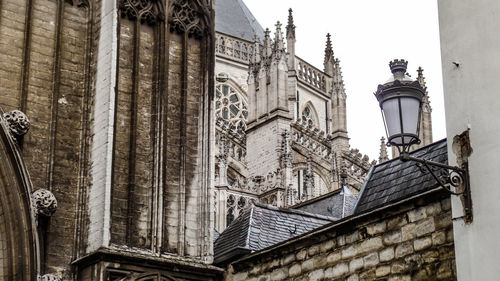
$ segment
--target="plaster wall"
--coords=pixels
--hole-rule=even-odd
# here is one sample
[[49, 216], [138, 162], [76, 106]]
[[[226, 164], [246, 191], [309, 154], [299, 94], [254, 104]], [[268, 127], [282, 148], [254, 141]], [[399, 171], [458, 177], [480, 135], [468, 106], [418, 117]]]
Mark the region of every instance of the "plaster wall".
[[458, 280], [497, 280], [500, 275], [498, 260], [500, 249], [498, 216], [500, 212], [497, 170], [500, 165], [500, 148], [499, 144], [500, 134], [500, 102], [498, 96], [500, 69], [500, 38], [497, 33], [500, 25], [500, 2], [496, 0], [465, 0], [461, 1], [438, 1], [443, 75], [449, 162], [452, 166], [458, 162], [452, 148], [453, 138], [469, 128], [470, 143], [473, 151], [469, 158], [470, 179], [473, 209], [473, 222], [467, 225], [461, 218], [462, 204], [455, 198], [453, 202], [454, 230]]

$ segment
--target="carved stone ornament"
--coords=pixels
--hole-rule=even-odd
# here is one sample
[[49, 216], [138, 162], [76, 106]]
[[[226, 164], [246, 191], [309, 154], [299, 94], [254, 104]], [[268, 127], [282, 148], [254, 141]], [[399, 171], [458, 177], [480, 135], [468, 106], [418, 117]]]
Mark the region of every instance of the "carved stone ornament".
[[52, 274], [46, 274], [41, 277], [41, 281], [62, 281], [62, 278], [56, 275]]
[[165, 11], [162, 0], [121, 0], [119, 8], [120, 8], [122, 17], [127, 17], [131, 20], [140, 20], [141, 23], [146, 23], [150, 25], [154, 25], [165, 20]]
[[[53, 215], [57, 208], [57, 201], [53, 193], [48, 190], [44, 189], [38, 189], [32, 193], [32, 202], [34, 210], [37, 215], [43, 215], [49, 217]], [[47, 280], [52, 280], [51, 278]]]
[[198, 38], [203, 36], [203, 32], [204, 28], [201, 19], [203, 15], [197, 8], [193, 0], [174, 0], [170, 9], [169, 23], [171, 26], [171, 30], [174, 30], [180, 33], [187, 33]]
[[30, 127], [30, 122], [26, 115], [22, 112], [18, 110], [15, 110], [4, 113], [3, 116], [8, 123], [10, 130], [11, 133], [14, 138], [18, 138], [21, 137], [27, 133]]

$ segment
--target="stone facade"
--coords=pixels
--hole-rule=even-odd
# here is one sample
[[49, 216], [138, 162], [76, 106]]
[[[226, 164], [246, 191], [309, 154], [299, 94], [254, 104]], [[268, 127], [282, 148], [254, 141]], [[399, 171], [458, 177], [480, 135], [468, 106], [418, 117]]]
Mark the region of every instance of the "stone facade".
[[455, 260], [450, 201], [444, 193], [434, 192], [425, 196], [349, 217], [301, 236], [252, 254], [232, 263], [228, 270], [227, 281], [254, 280], [370, 280], [456, 280]]
[[[40, 239], [40, 263], [35, 274], [58, 277], [67, 280], [136, 280], [139, 272], [163, 278], [214, 280], [222, 271], [210, 265], [213, 258], [213, 203], [212, 199], [214, 123], [213, 113], [214, 23], [214, 1], [156, 0], [125, 0], [9, 1], [0, 4], [0, 106], [6, 111], [17, 109], [25, 113], [31, 122], [30, 132], [17, 142], [35, 191], [48, 190], [57, 200], [57, 209], [37, 203], [41, 214], [51, 214], [38, 219]], [[191, 274], [193, 269], [206, 274]], [[173, 266], [180, 270], [170, 274]]]
[[[228, 81], [218, 81], [216, 89], [216, 165], [215, 169], [216, 203], [216, 229], [221, 233], [243, 208], [253, 201], [257, 201], [283, 207], [288, 207], [338, 189], [344, 184], [357, 194], [371, 165], [376, 163], [349, 146], [346, 117], [346, 94], [339, 59], [334, 56], [331, 37], [327, 35], [323, 71], [317, 68], [295, 54], [296, 35], [293, 15], [291, 9], [285, 29], [278, 21], [273, 35], [269, 29], [261, 31], [253, 26], [236, 26], [233, 33], [222, 14], [217, 35], [215, 72], [227, 75]], [[218, 11], [238, 3], [242, 9], [247, 9], [241, 1], [218, 1]], [[238, 31], [246, 29], [255, 31], [255, 40], [249, 41], [248, 34], [241, 35]], [[285, 134], [289, 135], [289, 140], [283, 139]], [[233, 204], [241, 199], [242, 204]], [[289, 143], [284, 147], [283, 142]]]

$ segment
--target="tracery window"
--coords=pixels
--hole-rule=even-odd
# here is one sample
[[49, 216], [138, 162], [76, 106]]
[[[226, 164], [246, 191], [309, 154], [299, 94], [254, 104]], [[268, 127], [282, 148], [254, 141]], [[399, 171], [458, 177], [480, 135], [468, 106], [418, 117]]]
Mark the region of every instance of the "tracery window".
[[309, 126], [313, 126], [315, 122], [314, 123], [313, 114], [311, 107], [309, 105], [303, 110], [302, 115], [302, 121], [306, 123]]
[[230, 126], [240, 131], [244, 132], [246, 128], [246, 122], [248, 115], [248, 111], [247, 104], [240, 93], [236, 89], [231, 86], [227, 84], [221, 84], [216, 86], [216, 112], [217, 116], [229, 121]]
[[238, 195], [230, 194], [228, 197], [226, 202], [227, 206], [226, 223], [226, 227], [230, 225], [243, 211], [245, 209], [250, 206], [253, 201], [252, 199], [247, 197]]

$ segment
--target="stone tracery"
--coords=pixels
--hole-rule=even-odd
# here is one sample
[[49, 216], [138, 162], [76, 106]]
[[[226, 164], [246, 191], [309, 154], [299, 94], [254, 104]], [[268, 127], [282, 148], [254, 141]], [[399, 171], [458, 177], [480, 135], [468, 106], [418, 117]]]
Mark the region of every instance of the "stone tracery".
[[123, 17], [127, 17], [131, 20], [138, 20], [142, 23], [146, 23], [152, 25], [159, 23], [165, 19], [165, 14], [164, 10], [163, 1], [159, 0], [122, 0], [120, 4], [120, 8]]
[[229, 121], [230, 129], [233, 128], [240, 132], [244, 132], [246, 128], [246, 120], [248, 116], [248, 111], [247, 104], [242, 95], [233, 87], [227, 84], [221, 84], [216, 87], [216, 106], [215, 108], [217, 116]]
[[169, 8], [170, 13], [169, 18], [169, 22], [171, 25], [171, 30], [175, 30], [180, 33], [186, 33], [191, 36], [202, 37], [205, 29], [204, 23], [202, 19], [202, 14], [195, 3], [197, 1], [181, 0], [174, 0]]

